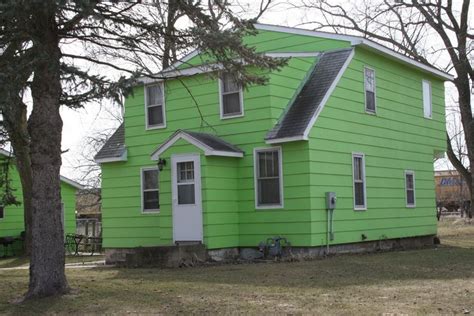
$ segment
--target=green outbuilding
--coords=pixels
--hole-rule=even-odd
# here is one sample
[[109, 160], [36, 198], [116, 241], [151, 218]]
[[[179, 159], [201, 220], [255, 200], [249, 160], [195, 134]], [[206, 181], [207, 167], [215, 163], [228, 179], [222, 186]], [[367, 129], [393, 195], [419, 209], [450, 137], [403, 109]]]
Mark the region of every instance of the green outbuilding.
[[267, 85], [252, 85], [243, 90], [235, 81], [233, 75], [219, 70], [219, 66], [199, 51], [195, 51], [159, 74], [164, 80], [143, 78], [125, 102], [124, 122], [95, 157], [102, 169], [102, 201], [103, 245], [110, 256], [129, 253], [138, 248], [194, 243], [201, 243], [211, 255], [229, 251], [237, 254], [243, 248], [256, 248], [260, 242], [276, 236], [285, 237], [295, 249], [307, 252], [331, 249], [338, 251], [356, 250], [385, 241], [396, 243], [413, 242], [430, 243], [437, 232], [433, 159], [444, 155], [446, 145], [444, 84], [451, 76], [433, 67], [418, 62], [364, 38], [256, 23], [258, 34], [244, 39], [260, 53], [276, 58], [288, 58], [288, 63], [278, 71], [263, 73], [269, 77]]
[[[7, 255], [11, 255], [20, 253], [22, 246], [21, 237], [22, 233], [25, 229], [24, 224], [24, 220], [23, 197], [20, 179], [18, 172], [15, 165], [15, 160], [11, 153], [3, 149], [0, 149], [0, 163], [3, 168], [8, 167], [8, 178], [15, 197], [20, 204], [16, 205], [0, 206], [0, 257]], [[63, 220], [64, 230], [65, 234], [74, 234], [76, 231], [76, 191], [83, 189], [82, 185], [61, 175], [61, 195]], [[9, 242], [3, 245], [3, 240], [9, 241], [13, 237], [14, 241], [11, 245]]]

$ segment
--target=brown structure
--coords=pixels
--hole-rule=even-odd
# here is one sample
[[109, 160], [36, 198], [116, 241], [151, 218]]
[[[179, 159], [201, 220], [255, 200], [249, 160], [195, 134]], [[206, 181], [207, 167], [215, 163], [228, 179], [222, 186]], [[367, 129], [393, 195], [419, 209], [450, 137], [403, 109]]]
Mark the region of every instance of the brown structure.
[[465, 208], [468, 203], [469, 205], [469, 191], [467, 186], [465, 182], [456, 170], [445, 170], [441, 171], [436, 171], [435, 174], [436, 196], [437, 204], [438, 208], [444, 208], [449, 212], [457, 212]]
[[82, 235], [90, 237], [101, 237], [101, 189], [85, 189], [78, 191], [76, 198], [76, 233]]

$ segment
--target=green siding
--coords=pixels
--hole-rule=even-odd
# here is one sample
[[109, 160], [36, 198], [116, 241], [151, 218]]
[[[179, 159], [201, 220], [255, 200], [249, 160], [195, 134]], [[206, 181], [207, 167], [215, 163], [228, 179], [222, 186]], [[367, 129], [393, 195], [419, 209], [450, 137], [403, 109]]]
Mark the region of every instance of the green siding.
[[[0, 220], [0, 237], [7, 236], [19, 236], [24, 229], [24, 215], [23, 204], [18, 206], [12, 205], [5, 207], [4, 214], [4, 218]], [[76, 229], [75, 206], [75, 200], [76, 188], [62, 181], [61, 188], [61, 194], [65, 209], [65, 233], [75, 233]], [[9, 175], [11, 179], [11, 185], [15, 190], [14, 194], [18, 201], [22, 202], [23, 197], [19, 175], [14, 164], [11, 163]], [[3, 247], [0, 247], [0, 256], [3, 256]], [[15, 244], [16, 248], [20, 247], [20, 244]]]
[[[373, 239], [432, 234], [436, 231], [434, 213], [433, 150], [444, 151], [444, 91], [442, 82], [378, 55], [357, 49], [355, 56], [311, 131], [310, 140], [282, 144], [284, 208], [256, 210], [255, 205], [253, 153], [255, 148], [270, 147], [264, 141], [264, 137], [281, 116], [317, 60], [313, 57], [291, 58], [287, 66], [269, 75], [269, 83], [264, 86], [250, 86], [244, 93], [244, 117], [220, 120], [218, 82], [215, 76], [203, 74], [165, 82], [166, 129], [145, 130], [144, 87], [136, 87], [133, 96], [126, 99], [125, 125], [128, 161], [102, 164], [102, 202], [104, 247], [111, 248], [163, 245], [172, 244], [172, 216], [170, 167], [171, 155], [181, 153], [200, 153], [201, 160], [204, 244], [211, 249], [240, 246], [255, 246], [261, 241], [276, 235], [287, 237], [294, 246], [312, 246], [326, 244], [326, 230], [325, 191], [336, 191], [339, 198], [335, 218], [336, 243], [359, 242], [363, 233]], [[141, 214], [140, 168], [157, 165], [150, 158], [151, 153], [178, 129], [183, 129], [213, 133], [244, 150], [244, 158], [215, 157], [206, 156], [195, 147], [181, 139], [161, 155], [169, 162], [160, 175], [160, 213]], [[265, 31], [246, 40], [260, 51], [282, 52], [315, 51], [347, 47], [347, 42]], [[363, 212], [353, 211], [352, 175], [351, 156], [352, 151], [364, 152], [366, 156], [368, 210]], [[377, 98], [377, 116], [364, 113], [363, 67], [366, 63], [376, 70]], [[432, 81], [434, 112], [432, 121], [423, 118], [421, 88], [422, 77]], [[415, 170], [417, 208], [405, 209], [404, 169]], [[183, 67], [201, 62], [201, 57], [196, 57]], [[205, 120], [201, 121], [195, 100]]]
[[[338, 194], [337, 209], [334, 216], [335, 244], [362, 241], [361, 235], [365, 234], [369, 240], [374, 240], [432, 234], [436, 234], [435, 199], [433, 172], [433, 159], [434, 151], [444, 151], [445, 139], [444, 89], [443, 82], [370, 52], [356, 48], [356, 54], [327, 103], [310, 134], [311, 185], [313, 245], [319, 245], [326, 242], [326, 227], [325, 192], [334, 191]], [[361, 152], [365, 154], [366, 171], [367, 211], [353, 211], [352, 152]], [[365, 113], [363, 77], [363, 66], [368, 66], [376, 70], [376, 79], [377, 115]], [[431, 80], [433, 93], [433, 119], [423, 118], [422, 86], [422, 79]], [[405, 170], [415, 170], [416, 208], [407, 208], [405, 205]]]

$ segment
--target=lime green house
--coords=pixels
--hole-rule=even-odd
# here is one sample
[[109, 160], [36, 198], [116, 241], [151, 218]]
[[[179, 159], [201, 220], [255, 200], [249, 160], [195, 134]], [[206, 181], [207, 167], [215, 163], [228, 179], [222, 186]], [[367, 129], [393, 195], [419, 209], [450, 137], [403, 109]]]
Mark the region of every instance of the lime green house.
[[277, 58], [288, 58], [288, 64], [278, 71], [268, 73], [268, 84], [251, 86], [244, 90], [234, 82], [232, 75], [222, 71], [197, 50], [159, 74], [167, 80], [143, 79], [125, 103], [124, 122], [95, 157], [102, 169], [102, 199], [103, 245], [109, 252], [129, 252], [136, 248], [201, 242], [209, 253], [255, 247], [269, 237], [280, 236], [287, 238], [295, 249], [327, 249], [342, 250], [370, 243], [414, 241], [431, 242], [436, 230], [433, 159], [445, 153], [445, 118], [444, 81], [452, 79], [450, 75], [363, 38], [256, 23], [258, 34], [244, 40], [263, 54]]
[[[24, 211], [22, 202], [23, 198], [20, 179], [16, 169], [14, 159], [8, 151], [0, 148], [0, 164], [4, 167], [8, 166], [9, 170], [8, 175], [11, 187], [15, 190], [13, 193], [17, 201], [21, 202], [21, 205], [0, 206], [0, 240], [5, 237], [19, 238], [24, 230]], [[84, 188], [78, 183], [61, 175], [61, 193], [63, 212], [63, 220], [65, 233], [75, 233], [76, 229], [76, 217], [75, 213], [76, 195], [77, 190]], [[9, 247], [7, 250], [0, 243], [0, 257], [4, 255], [5, 249], [11, 255]], [[16, 241], [13, 245], [15, 251], [21, 250], [21, 243]], [[7, 164], [6, 159], [11, 159]]]

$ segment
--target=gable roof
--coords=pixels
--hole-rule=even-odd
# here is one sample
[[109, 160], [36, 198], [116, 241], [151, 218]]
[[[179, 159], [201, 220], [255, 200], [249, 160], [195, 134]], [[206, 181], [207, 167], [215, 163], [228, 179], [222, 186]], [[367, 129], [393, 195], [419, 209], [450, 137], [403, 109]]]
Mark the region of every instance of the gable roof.
[[[61, 181], [70, 185], [78, 189], [84, 189], [84, 186], [81, 184], [75, 181], [64, 176], [60, 175], [60, 179]], [[13, 153], [10, 152], [4, 149], [0, 148], [0, 155], [6, 156], [9, 157], [14, 157]]]
[[93, 159], [98, 163], [110, 162], [119, 161], [127, 161], [127, 152], [125, 144], [125, 130], [124, 123], [122, 123], [106, 142], [103, 146], [98, 152]]
[[151, 155], [151, 160], [158, 160], [160, 155], [169, 148], [176, 142], [181, 139], [183, 139], [203, 150], [206, 156], [214, 156], [237, 157], [243, 157], [243, 151], [239, 148], [212, 134], [182, 130], [177, 130], [174, 134], [159, 146]]
[[[394, 60], [404, 63], [444, 80], [453, 80], [453, 76], [434, 67], [424, 64], [377, 43], [368, 39], [359, 36], [338, 34], [326, 32], [290, 27], [258, 23], [253, 24], [257, 30], [262, 30], [292, 34], [301, 35], [324, 38], [350, 42], [354, 46], [360, 46], [376, 52]], [[180, 66], [199, 54], [200, 52], [197, 48], [184, 56], [178, 61], [167, 68], [162, 72], [169, 72], [175, 70]]]
[[315, 121], [351, 60], [354, 53], [354, 49], [351, 48], [334, 51], [324, 52], [304, 84], [302, 89], [289, 105], [286, 111], [272, 130], [265, 137], [267, 143], [280, 143], [289, 141], [304, 140], [308, 140], [308, 135]]

